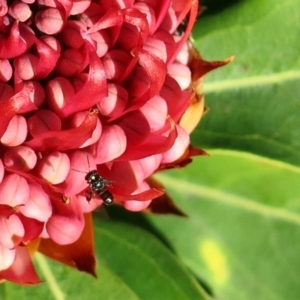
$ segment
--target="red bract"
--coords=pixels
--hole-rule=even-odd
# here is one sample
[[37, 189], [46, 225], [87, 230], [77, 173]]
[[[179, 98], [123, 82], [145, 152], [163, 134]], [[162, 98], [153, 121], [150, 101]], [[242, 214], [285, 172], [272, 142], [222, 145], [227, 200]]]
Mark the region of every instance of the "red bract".
[[[29, 248], [33, 241], [40, 244], [41, 251], [65, 263], [94, 274], [94, 263], [84, 267], [82, 255], [94, 257], [91, 248], [75, 259], [75, 251], [66, 252], [66, 245], [78, 245], [83, 236], [90, 236], [91, 226], [86, 223], [84, 213], [89, 213], [104, 202], [96, 195], [88, 202], [84, 195], [87, 188], [86, 174], [95, 169], [107, 184], [106, 188], [113, 195], [115, 203], [134, 211], [145, 209], [154, 199], [163, 195], [162, 188], [151, 188], [147, 180], [155, 171], [181, 165], [195, 152], [188, 150], [190, 143], [189, 134], [180, 123], [183, 115], [190, 106], [198, 101], [193, 91], [190, 65], [192, 61], [188, 39], [198, 12], [198, 0], [159, 1], [155, 0], [139, 1], [130, 0], [118, 1], [23, 0], [9, 1], [0, 0], [0, 150], [0, 278], [24, 284], [33, 284], [39, 282], [30, 259]], [[56, 249], [63, 245], [64, 257], [57, 255]], [[187, 25], [184, 31], [177, 29], [185, 19]]]

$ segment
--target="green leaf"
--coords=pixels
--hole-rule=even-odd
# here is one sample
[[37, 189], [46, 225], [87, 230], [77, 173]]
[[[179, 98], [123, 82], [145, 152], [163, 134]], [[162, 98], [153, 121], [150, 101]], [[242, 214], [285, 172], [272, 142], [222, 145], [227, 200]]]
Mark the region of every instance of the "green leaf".
[[201, 279], [208, 284], [217, 299], [230, 300], [249, 300], [258, 299], [269, 300], [298, 299], [300, 293], [299, 278], [300, 262], [299, 258], [300, 248], [300, 193], [299, 176], [300, 170], [290, 165], [248, 154], [229, 151], [211, 151], [211, 158], [199, 158], [184, 171], [179, 170], [157, 176], [160, 181], [166, 185], [168, 191], [176, 199], [176, 203], [187, 213], [189, 219], [172, 216], [153, 216], [147, 217], [163, 235], [186, 264]]
[[177, 258], [152, 235], [147, 232], [124, 223], [111, 222], [98, 220], [98, 222], [95, 233], [99, 238], [97, 245], [100, 265], [105, 265], [117, 275], [126, 284], [135, 292], [139, 299], [176, 299], [180, 300], [187, 299], [209, 299], [200, 286]]
[[97, 268], [98, 280], [90, 276], [52, 261], [39, 254], [34, 257], [38, 271], [44, 282], [39, 285], [31, 287], [17, 286], [11, 283], [0, 284], [0, 300], [19, 299], [25, 300], [46, 299], [54, 299], [58, 300], [71, 299], [100, 299], [115, 300], [160, 299], [172, 299], [176, 300], [191, 299], [208, 300], [210, 299], [203, 290], [200, 285], [173, 253], [151, 234], [124, 223], [119, 223], [101, 220], [97, 220], [95, 231], [98, 262]]
[[206, 103], [210, 110], [209, 114], [204, 117], [200, 125], [193, 135], [194, 143], [203, 148], [224, 148], [248, 151], [295, 164], [300, 165], [300, 120], [299, 116], [300, 74], [299, 43], [300, 39], [299, 0], [280, 1], [266, 0], [248, 0], [238, 1], [219, 11], [211, 10], [209, 6], [205, 13], [201, 15], [194, 31], [195, 44], [205, 59], [220, 59], [235, 55], [235, 60], [229, 65], [211, 73], [205, 79], [203, 87], [206, 98]]
[[37, 253], [35, 256], [35, 264], [38, 270], [40, 276], [44, 282], [35, 286], [18, 286], [11, 283], [5, 283], [0, 286], [0, 299], [3, 300], [15, 299], [30, 300], [38, 300], [43, 299], [48, 300], [65, 300], [70, 299], [75, 300], [90, 299], [88, 300], [99, 299], [118, 300], [123, 298], [130, 300], [135, 300], [139, 299], [133, 290], [129, 287], [109, 269], [102, 265], [97, 267], [97, 273], [100, 275], [98, 279], [93, 278], [89, 275], [86, 274], [62, 265], [47, 258], [41, 254]]

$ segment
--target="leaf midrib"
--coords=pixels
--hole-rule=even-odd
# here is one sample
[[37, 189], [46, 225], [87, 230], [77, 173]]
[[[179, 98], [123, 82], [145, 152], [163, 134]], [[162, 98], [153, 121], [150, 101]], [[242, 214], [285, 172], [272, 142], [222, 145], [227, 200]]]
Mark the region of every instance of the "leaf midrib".
[[[190, 194], [195, 195], [199, 197], [205, 197], [211, 200], [222, 203], [222, 205], [226, 204], [263, 215], [299, 225], [300, 225], [300, 216], [297, 214], [283, 209], [269, 206], [259, 203], [255, 202], [248, 198], [240, 196], [235, 195], [223, 190], [219, 190], [196, 183], [189, 182], [176, 178], [170, 176], [166, 174], [158, 174], [157, 178], [172, 189], [179, 192], [183, 190], [189, 191]], [[293, 167], [283, 163], [277, 162], [277, 167], [285, 167], [290, 170], [299, 173], [299, 168]], [[238, 153], [233, 151], [226, 151], [220, 150], [220, 152], [224, 152], [223, 154], [232, 152], [233, 153]], [[261, 158], [262, 159], [269, 163], [273, 161], [269, 159]], [[256, 157], [250, 154], [249, 156]]]
[[[177, 285], [173, 278], [167, 273], [163, 271], [157, 263], [156, 259], [151, 257], [146, 253], [142, 251], [140, 251], [140, 248], [126, 240], [122, 237], [121, 236], [113, 235], [111, 231], [107, 230], [103, 227], [99, 228], [96, 228], [96, 230], [102, 232], [98, 235], [105, 235], [106, 237], [115, 241], [115, 243], [118, 243], [122, 245], [122, 247], [125, 247], [129, 249], [137, 255], [141, 256], [141, 257], [156, 269], [158, 274], [167, 281], [168, 281], [171, 286], [180, 294], [186, 299], [187, 296], [185, 291], [181, 287]], [[200, 291], [199, 292], [203, 293], [203, 291], [198, 290]], [[188, 275], [188, 273], [185, 274]]]
[[228, 90], [233, 90], [252, 87], [262, 86], [274, 84], [282, 84], [287, 81], [298, 80], [300, 79], [300, 70], [293, 70], [291, 71], [287, 71], [278, 73], [263, 75], [259, 75], [250, 77], [240, 78], [210, 82], [204, 82], [203, 87], [203, 93], [215, 93], [222, 92]]
[[56, 300], [64, 300], [66, 299], [65, 295], [63, 291], [59, 285], [58, 281], [57, 281], [54, 273], [46, 259], [42, 254], [36, 252], [35, 256], [35, 260], [40, 267], [43, 274], [47, 281], [46, 281], [51, 293]]

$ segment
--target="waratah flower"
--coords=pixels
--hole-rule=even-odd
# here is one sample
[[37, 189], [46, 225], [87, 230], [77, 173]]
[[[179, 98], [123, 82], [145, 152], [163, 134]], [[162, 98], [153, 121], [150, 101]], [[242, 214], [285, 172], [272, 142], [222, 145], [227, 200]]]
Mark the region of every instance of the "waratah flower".
[[[0, 278], [20, 283], [37, 283], [39, 279], [31, 262], [31, 245], [39, 246], [46, 254], [45, 244], [68, 245], [78, 241], [86, 225], [86, 215], [108, 199], [134, 212], [147, 208], [153, 200], [163, 194], [163, 190], [150, 187], [148, 178], [156, 171], [185, 163], [196, 152], [190, 145], [188, 122], [183, 116], [189, 108], [197, 102], [201, 108], [198, 117], [202, 114], [203, 102], [197, 100], [192, 85], [192, 61], [200, 61], [191, 58], [191, 48], [187, 41], [198, 12], [198, 0], [161, 1], [155, 0], [136, 1], [132, 0], [83, 0], [24, 0], [8, 1], [0, 0], [0, 150]], [[98, 177], [88, 178], [91, 170], [95, 170]], [[89, 197], [84, 194], [87, 189]]]

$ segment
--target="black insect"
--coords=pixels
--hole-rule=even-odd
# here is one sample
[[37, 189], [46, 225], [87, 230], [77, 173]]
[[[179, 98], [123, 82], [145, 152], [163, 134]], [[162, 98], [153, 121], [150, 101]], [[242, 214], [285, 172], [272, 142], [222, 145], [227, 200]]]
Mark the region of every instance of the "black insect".
[[180, 36], [182, 36], [186, 30], [187, 28], [187, 19], [185, 18], [179, 25], [175, 31], [175, 35]]
[[89, 185], [91, 191], [86, 192], [88, 193], [87, 200], [90, 201], [94, 193], [95, 194], [96, 194], [103, 200], [104, 204], [109, 205], [113, 204], [114, 200], [114, 198], [110, 191], [108, 191], [105, 187], [111, 185], [110, 181], [107, 180], [100, 176], [98, 172], [95, 170], [90, 171], [86, 174], [85, 179]]

